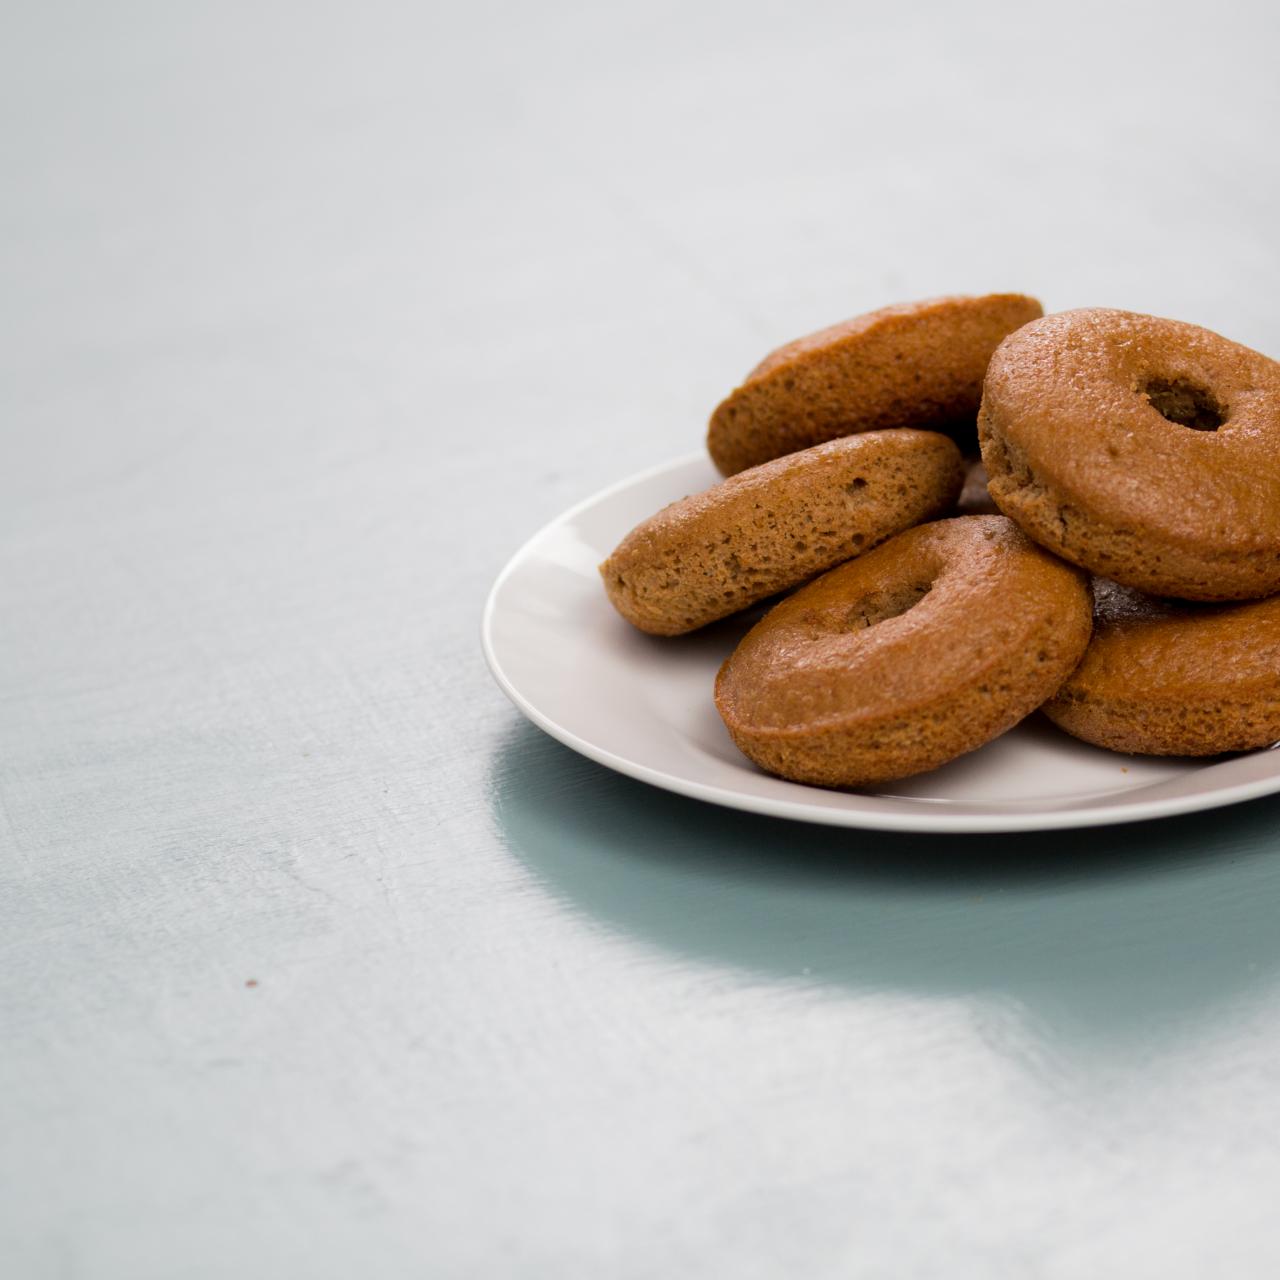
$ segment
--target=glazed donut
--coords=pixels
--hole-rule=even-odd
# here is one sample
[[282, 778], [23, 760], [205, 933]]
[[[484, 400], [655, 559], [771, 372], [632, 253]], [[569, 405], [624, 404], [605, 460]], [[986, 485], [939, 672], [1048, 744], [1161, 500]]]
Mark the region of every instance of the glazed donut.
[[1151, 593], [1203, 601], [1258, 598], [1280, 590], [1280, 363], [1194, 325], [1114, 310], [1087, 309], [1054, 314], [1026, 326], [1002, 342], [988, 368], [979, 420], [980, 445], [995, 503], [1041, 545], [1102, 576]]
[[701, 493], [672, 504], [631, 531], [600, 568], [606, 591], [618, 612], [641, 630], [657, 635], [679, 635], [733, 613], [865, 551], [899, 531], [948, 510], [962, 483], [963, 465], [955, 443], [937, 433], [901, 430], [871, 433], [830, 442], [745, 471]]
[[1116, 751], [1141, 754], [1196, 756], [1255, 749], [1280, 740], [1280, 597], [1254, 602], [1219, 606], [1162, 601], [1099, 579], [1095, 583], [1094, 636], [1079, 666], [1043, 710], [1056, 724], [1077, 738]]
[[969, 516], [911, 529], [859, 559], [833, 570], [782, 602], [751, 630], [719, 671], [715, 694], [717, 707], [735, 744], [761, 768], [796, 781], [829, 786], [856, 786], [883, 782], [930, 770], [996, 737], [1052, 696], [1083, 654], [1091, 629], [1091, 598], [1085, 575], [1042, 551], [1004, 516]]
[[1037, 300], [1018, 294], [995, 294], [979, 297], [951, 297], [887, 307], [799, 339], [769, 354], [712, 414], [706, 442], [713, 461], [727, 476], [799, 449], [849, 434], [878, 429], [909, 427], [971, 432], [981, 397], [983, 375], [992, 352], [1006, 335], [1043, 313]]

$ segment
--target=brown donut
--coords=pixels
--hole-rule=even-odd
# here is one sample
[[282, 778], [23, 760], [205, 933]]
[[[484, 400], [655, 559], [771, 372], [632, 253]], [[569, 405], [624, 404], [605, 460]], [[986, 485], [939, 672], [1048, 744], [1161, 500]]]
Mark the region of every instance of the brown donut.
[[1024, 327], [1001, 344], [988, 369], [979, 423], [981, 448], [995, 502], [1039, 543], [1098, 574], [1151, 593], [1195, 600], [1252, 599], [1280, 591], [1280, 363], [1196, 326], [1122, 311], [1087, 309], [1052, 315]]
[[799, 339], [769, 354], [713, 413], [709, 426], [707, 445], [716, 466], [727, 476], [790, 452], [845, 435], [876, 429], [908, 427], [972, 432], [987, 362], [1002, 338], [1043, 312], [1038, 300], [1017, 294], [995, 294], [979, 297], [950, 297], [887, 307]]
[[1078, 661], [1090, 637], [1091, 603], [1085, 575], [1044, 552], [1003, 516], [967, 516], [908, 530], [861, 559], [831, 571], [776, 606], [745, 638], [719, 671], [715, 702], [735, 744], [761, 768], [797, 781], [830, 786], [855, 786], [882, 782], [930, 770], [995, 738], [1053, 695]]
[[1280, 598], [1225, 606], [1200, 605], [1158, 600], [1100, 579], [1095, 584], [1094, 636], [1079, 666], [1043, 710], [1064, 731], [1095, 745], [1127, 753], [1196, 756], [1255, 749], [1280, 740]]
[[964, 466], [954, 442], [936, 433], [904, 430], [871, 433], [830, 442], [745, 471], [705, 491], [670, 505], [631, 531], [600, 568], [607, 594], [618, 611], [638, 628], [655, 635], [679, 635], [731, 614], [864, 552], [893, 534], [947, 510], [960, 490]]

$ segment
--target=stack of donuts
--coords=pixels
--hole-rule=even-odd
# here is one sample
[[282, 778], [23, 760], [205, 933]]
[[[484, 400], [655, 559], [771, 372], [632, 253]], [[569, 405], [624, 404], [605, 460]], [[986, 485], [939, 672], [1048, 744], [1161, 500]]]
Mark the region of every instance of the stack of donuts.
[[1206, 755], [1257, 748], [1280, 740], [1280, 363], [1192, 324], [1109, 309], [1085, 309], [1046, 315], [1032, 297], [998, 294], [892, 306], [797, 340], [768, 355], [711, 416], [707, 446], [725, 481], [662, 510], [629, 533], [600, 568], [607, 594], [623, 618], [653, 636], [679, 636], [789, 591], [750, 629], [718, 672], [714, 701], [734, 742], [758, 767], [794, 781], [833, 787], [869, 786], [931, 770], [999, 736], [1038, 707], [1067, 734], [1125, 754]]

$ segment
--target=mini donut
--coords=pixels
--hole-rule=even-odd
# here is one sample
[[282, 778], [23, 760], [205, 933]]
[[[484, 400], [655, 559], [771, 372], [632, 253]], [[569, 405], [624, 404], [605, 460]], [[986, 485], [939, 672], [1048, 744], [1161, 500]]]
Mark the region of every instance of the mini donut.
[[1140, 754], [1197, 756], [1256, 749], [1280, 740], [1280, 598], [1218, 606], [1157, 600], [1116, 584], [1097, 580], [1095, 586], [1094, 636], [1079, 666], [1043, 710], [1056, 724], [1078, 739], [1116, 751]]
[[830, 439], [870, 430], [908, 427], [970, 432], [981, 398], [983, 375], [992, 352], [1006, 335], [1043, 313], [1038, 300], [1018, 294], [995, 294], [978, 297], [949, 297], [882, 308], [792, 342], [768, 355], [715, 411], [710, 420], [707, 444], [715, 465], [727, 475]]
[[833, 570], [777, 605], [747, 635], [719, 671], [714, 699], [733, 741], [757, 766], [795, 781], [830, 786], [858, 786], [888, 781], [930, 770], [997, 737], [1053, 695], [1083, 654], [1091, 631], [1091, 599], [1085, 574], [1045, 553], [1004, 516], [971, 516], [944, 520], [904, 532], [866, 556]]
[[954, 442], [936, 433], [901, 430], [870, 433], [817, 446], [745, 471], [704, 492], [673, 503], [631, 531], [600, 568], [606, 592], [620, 614], [640, 629], [654, 635], [679, 635], [729, 615], [865, 551], [903, 529], [946, 511], [961, 489], [963, 463]]
[[1114, 310], [1084, 309], [1051, 315], [1022, 328], [1002, 343], [988, 368], [979, 420], [980, 445], [995, 503], [1045, 547], [1099, 575], [1154, 594], [1204, 601], [1258, 598], [1280, 590], [1280, 363], [1191, 324]]

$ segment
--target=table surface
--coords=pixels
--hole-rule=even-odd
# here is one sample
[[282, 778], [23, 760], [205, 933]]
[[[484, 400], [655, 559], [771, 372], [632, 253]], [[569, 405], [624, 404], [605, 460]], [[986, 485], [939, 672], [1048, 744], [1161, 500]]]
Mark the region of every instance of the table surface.
[[708, 410], [767, 349], [797, 334], [883, 303], [950, 292], [1033, 291], [1051, 308], [1108, 304], [1187, 319], [1280, 354], [1277, 15], [1274, 4], [700, 5], [12, 5], [0, 47], [4, 158], [0, 514], [0, 1026], [0, 1251], [9, 1277], [883, 1277], [1274, 1276], [1280, 1264], [1280, 798], [1144, 826], [1038, 836], [925, 838], [828, 830], [720, 811], [609, 774], [525, 725], [489, 680], [477, 641], [483, 597], [506, 558], [546, 519], [609, 482], [698, 446]]

